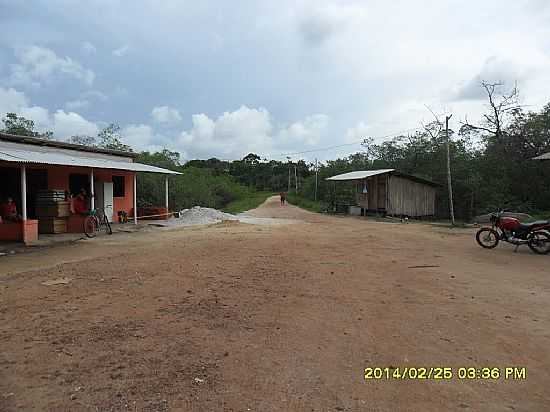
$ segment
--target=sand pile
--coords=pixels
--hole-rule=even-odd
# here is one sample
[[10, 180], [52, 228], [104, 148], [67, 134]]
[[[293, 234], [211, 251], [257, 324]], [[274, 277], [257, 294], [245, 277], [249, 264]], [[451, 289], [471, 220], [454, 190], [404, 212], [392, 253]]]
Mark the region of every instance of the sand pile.
[[198, 206], [189, 209], [185, 209], [179, 212], [179, 225], [202, 225], [216, 223], [220, 222], [224, 220], [239, 220], [236, 216], [231, 214], [227, 213], [211, 208], [204, 207]]

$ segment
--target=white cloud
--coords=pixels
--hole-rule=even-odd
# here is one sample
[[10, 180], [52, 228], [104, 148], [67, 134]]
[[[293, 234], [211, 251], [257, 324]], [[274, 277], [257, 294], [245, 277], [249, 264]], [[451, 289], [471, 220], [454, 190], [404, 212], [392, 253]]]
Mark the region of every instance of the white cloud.
[[[148, 124], [131, 124], [124, 127], [121, 132], [124, 142], [138, 150], [158, 151], [167, 148], [181, 152], [185, 158], [207, 158], [216, 156], [221, 158], [232, 159], [240, 158], [250, 152], [254, 152], [264, 156], [276, 155], [290, 150], [299, 145], [310, 147], [318, 144], [327, 131], [330, 118], [323, 114], [315, 114], [289, 124], [275, 125], [271, 115], [265, 108], [252, 108], [242, 106], [235, 111], [225, 112], [216, 119], [212, 119], [205, 114], [196, 114], [192, 116], [192, 128], [180, 133], [176, 138], [164, 135]], [[74, 135], [98, 135], [99, 125], [88, 120], [74, 110], [58, 110], [52, 114], [45, 108], [38, 106], [31, 106], [25, 94], [12, 88], [6, 89], [0, 87], [0, 109], [5, 112], [12, 111], [35, 121], [37, 131], [52, 130], [56, 139], [66, 139]], [[152, 112], [161, 120], [181, 120], [180, 112], [162, 109]], [[79, 106], [76, 102], [68, 102], [65, 106]]]
[[48, 82], [57, 76], [66, 76], [83, 81], [86, 85], [91, 85], [95, 78], [94, 72], [81, 66], [80, 64], [69, 57], [61, 58], [57, 56], [55, 52], [50, 49], [33, 45], [16, 49], [15, 53], [18, 63], [11, 65], [11, 74], [9, 80], [12, 84], [27, 86], [40, 86], [42, 82]]
[[24, 93], [18, 91], [13, 88], [4, 88], [0, 87], [0, 117], [3, 117], [6, 113], [11, 112], [17, 112], [23, 107], [28, 105], [28, 101]]
[[283, 144], [291, 146], [297, 143], [303, 143], [312, 146], [318, 144], [321, 137], [327, 129], [329, 121], [329, 116], [322, 114], [316, 114], [306, 117], [304, 120], [293, 123], [279, 132], [277, 137], [279, 144]]
[[153, 144], [153, 139], [154, 133], [152, 128], [147, 125], [142, 124], [138, 125], [129, 125], [125, 127], [121, 130], [121, 134], [123, 137], [125, 142], [133, 147], [137, 147], [144, 148], [149, 146]]
[[94, 123], [87, 120], [76, 112], [59, 110], [52, 114], [48, 109], [40, 106], [31, 106], [24, 93], [18, 91], [12, 88], [8, 89], [0, 87], [0, 117], [4, 117], [6, 112], [13, 112], [35, 122], [35, 130], [39, 132], [44, 132], [49, 130], [53, 131], [55, 139], [66, 139], [75, 134], [96, 135], [99, 130], [98, 126]]
[[69, 110], [76, 110], [80, 109], [87, 108], [90, 106], [90, 102], [88, 100], [82, 99], [78, 99], [70, 101], [69, 101], [65, 103], [65, 107]]
[[99, 101], [103, 102], [108, 100], [108, 96], [101, 92], [96, 90], [89, 90], [81, 94], [77, 99], [72, 100], [65, 103], [65, 108], [69, 110], [75, 110], [88, 108], [92, 105], [93, 101]]
[[[195, 139], [191, 149], [206, 156], [220, 152], [237, 153], [253, 145], [272, 151], [278, 150], [287, 136], [305, 136], [301, 126], [308, 114], [323, 113], [330, 116], [330, 132], [320, 133], [319, 147], [337, 145], [361, 139], [362, 120], [371, 136], [383, 136], [413, 127], [432, 118], [424, 105], [453, 111], [452, 122], [468, 117], [474, 123], [486, 109], [484, 100], [456, 99], [459, 92], [465, 97], [479, 96], [475, 80], [482, 76], [502, 78], [510, 82], [518, 79], [521, 93], [530, 109], [536, 110], [549, 100], [550, 68], [550, 9], [548, 0], [488, 0], [484, 1], [464, 0], [458, 8], [453, 2], [405, 1], [312, 0], [268, 2], [233, 2], [229, 5], [213, 2], [165, 2], [155, 7], [125, 7], [123, 2], [102, 0], [102, 14], [94, 13], [94, 2], [42, 1], [33, 6], [37, 15], [49, 14], [48, 25], [31, 24], [33, 16], [22, 12], [16, 3], [2, 0], [8, 15], [0, 41], [3, 45], [32, 44], [56, 44], [55, 52], [62, 61], [75, 45], [82, 64], [93, 59], [93, 68], [114, 102], [102, 106], [67, 87], [41, 88], [40, 102], [70, 101], [65, 107], [47, 106], [51, 112], [58, 108], [78, 112], [88, 100], [87, 111], [98, 117], [107, 116], [161, 127], [151, 116], [151, 109], [160, 102], [169, 102], [184, 114], [201, 113], [186, 129], [183, 140]], [[238, 108], [244, 101], [251, 107], [267, 106], [277, 120], [268, 119], [272, 129], [255, 143], [239, 137], [236, 144], [226, 138], [223, 144], [208, 144], [219, 141], [219, 115], [225, 108]], [[309, 150], [316, 133], [311, 138], [295, 139], [289, 152]], [[3, 55], [1, 76], [9, 76], [9, 64], [23, 64], [12, 57]], [[131, 55], [136, 65], [147, 66], [147, 70], [133, 70], [120, 64]], [[205, 143], [197, 143], [197, 135], [213, 129]], [[29, 76], [31, 84], [44, 82], [37, 76]], [[90, 26], [96, 28], [92, 38], [87, 30]], [[73, 24], [84, 18], [89, 25]], [[497, 9], [499, 18], [489, 19]], [[87, 39], [92, 47], [81, 45]], [[129, 24], [146, 20], [148, 24]]]
[[346, 141], [349, 143], [354, 142], [358, 142], [368, 137], [372, 126], [367, 125], [366, 123], [361, 121], [355, 126], [347, 129], [346, 134]]
[[161, 123], [167, 123], [165, 124], [181, 122], [182, 118], [181, 115], [177, 109], [166, 106], [159, 106], [161, 107], [156, 107], [152, 109], [151, 115], [154, 121]]
[[95, 54], [97, 51], [97, 49], [91, 42], [87, 41], [86, 41], [81, 44], [82, 51], [86, 54], [89, 55]]
[[175, 144], [175, 148], [190, 158], [200, 158], [217, 157], [227, 159], [233, 159], [240, 158], [251, 152], [266, 156], [275, 155], [279, 152], [285, 151], [297, 144], [309, 146], [318, 143], [321, 137], [326, 131], [328, 123], [328, 117], [322, 114], [309, 116], [302, 120], [283, 127], [275, 127], [269, 112], [263, 108], [256, 109], [242, 106], [233, 112], [225, 112], [215, 120], [210, 118], [205, 114], [196, 114], [192, 116], [192, 128], [181, 133]]
[[33, 106], [31, 107], [22, 107], [18, 110], [17, 114], [26, 118], [34, 121], [35, 125], [35, 129], [40, 132], [50, 130], [54, 127], [54, 123], [49, 111], [45, 108], [38, 106]]
[[125, 143], [138, 150], [155, 151], [160, 151], [165, 147], [163, 143], [166, 141], [166, 137], [156, 133], [152, 127], [148, 125], [142, 124], [135, 125], [134, 123], [123, 128], [120, 132]]
[[306, 44], [312, 46], [318, 46], [322, 45], [335, 35], [349, 27], [351, 22], [362, 14], [362, 9], [352, 5], [332, 4], [320, 3], [313, 6], [305, 7], [301, 13], [297, 24], [298, 32]]
[[521, 82], [526, 79], [526, 74], [529, 69], [525, 66], [519, 64], [510, 59], [498, 58], [494, 56], [486, 60], [479, 73], [469, 80], [456, 88], [456, 90], [451, 95], [457, 100], [485, 100], [487, 96], [484, 89], [480, 86], [482, 81], [487, 81], [491, 83], [499, 82], [509, 88], [513, 87], [516, 82]]
[[100, 131], [97, 125], [85, 119], [80, 115], [74, 112], [66, 112], [62, 110], [57, 110], [53, 116], [53, 122], [52, 129], [56, 138], [66, 139], [74, 135], [86, 135], [95, 136]]
[[121, 57], [125, 55], [129, 50], [129, 46], [127, 45], [125, 45], [112, 51], [112, 55], [117, 57]]
[[81, 94], [82, 98], [89, 99], [95, 99], [99, 101], [104, 101], [108, 100], [108, 96], [101, 92], [97, 90], [89, 90]]

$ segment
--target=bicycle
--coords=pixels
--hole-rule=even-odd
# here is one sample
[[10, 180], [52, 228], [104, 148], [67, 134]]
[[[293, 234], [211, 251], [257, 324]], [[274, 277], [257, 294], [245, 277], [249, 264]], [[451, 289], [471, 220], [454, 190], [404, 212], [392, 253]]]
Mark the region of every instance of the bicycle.
[[112, 229], [109, 221], [107, 217], [102, 209], [94, 209], [89, 212], [89, 214], [84, 221], [84, 231], [85, 235], [89, 238], [94, 238], [99, 230], [103, 227], [105, 231], [108, 235], [112, 235]]

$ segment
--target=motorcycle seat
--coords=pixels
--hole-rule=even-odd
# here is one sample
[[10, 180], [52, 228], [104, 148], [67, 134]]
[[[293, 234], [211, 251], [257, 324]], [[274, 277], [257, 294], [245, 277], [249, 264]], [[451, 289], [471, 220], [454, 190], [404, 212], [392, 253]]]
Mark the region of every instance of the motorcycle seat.
[[548, 220], [541, 220], [533, 222], [526, 224], [522, 224], [520, 225], [520, 229], [524, 230], [527, 229], [531, 229], [535, 227], [540, 226], [550, 225], [550, 221]]

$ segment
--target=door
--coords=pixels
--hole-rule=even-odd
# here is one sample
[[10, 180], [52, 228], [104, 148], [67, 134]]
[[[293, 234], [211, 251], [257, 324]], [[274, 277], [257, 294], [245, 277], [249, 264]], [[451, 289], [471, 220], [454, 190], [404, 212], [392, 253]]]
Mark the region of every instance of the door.
[[105, 214], [110, 222], [114, 221], [113, 220], [113, 182], [103, 182], [103, 207]]
[[113, 182], [108, 182], [94, 181], [95, 197], [95, 203], [96, 208], [103, 210], [109, 222], [113, 222]]

